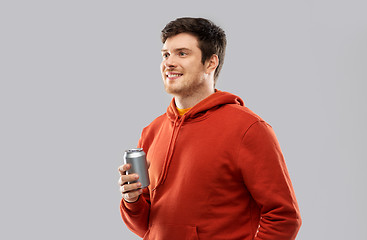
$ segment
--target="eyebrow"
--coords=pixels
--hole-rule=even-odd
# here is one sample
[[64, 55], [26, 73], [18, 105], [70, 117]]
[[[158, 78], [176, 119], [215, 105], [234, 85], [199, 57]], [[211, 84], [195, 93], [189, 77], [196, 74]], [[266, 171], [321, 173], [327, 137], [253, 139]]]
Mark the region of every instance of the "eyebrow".
[[[189, 52], [193, 51], [187, 48], [177, 48], [173, 50], [174, 52], [181, 51], [191, 51]], [[161, 52], [166, 52], [169, 50], [165, 49], [162, 49]]]

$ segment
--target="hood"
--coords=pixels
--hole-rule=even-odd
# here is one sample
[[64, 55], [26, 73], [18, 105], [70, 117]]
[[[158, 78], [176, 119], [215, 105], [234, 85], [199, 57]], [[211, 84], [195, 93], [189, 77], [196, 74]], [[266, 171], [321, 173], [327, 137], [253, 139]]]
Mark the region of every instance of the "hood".
[[184, 123], [190, 121], [199, 120], [205, 118], [210, 111], [213, 111], [224, 105], [229, 104], [234, 104], [244, 106], [243, 100], [237, 96], [230, 93], [217, 90], [214, 91], [216, 92], [212, 94], [198, 103], [182, 116], [182, 120], [181, 120], [175, 104], [175, 99], [173, 98], [167, 110], [166, 114], [168, 118], [173, 124], [174, 128], [172, 131], [167, 151], [163, 165], [162, 171], [157, 181], [156, 186], [151, 190], [154, 191], [165, 181], [170, 165], [174, 151], [175, 146], [176, 142], [180, 129]]
[[[239, 97], [233, 94], [227, 92], [221, 91], [216, 89], [214, 93], [209, 96], [201, 101], [190, 109], [185, 115], [185, 120], [195, 119], [203, 115], [207, 112], [218, 108], [224, 105], [229, 104], [235, 104], [239, 105], [244, 106], [243, 100]], [[176, 107], [175, 103], [175, 99], [173, 98], [167, 110], [166, 114], [169, 119], [173, 122], [179, 117], [179, 114]]]

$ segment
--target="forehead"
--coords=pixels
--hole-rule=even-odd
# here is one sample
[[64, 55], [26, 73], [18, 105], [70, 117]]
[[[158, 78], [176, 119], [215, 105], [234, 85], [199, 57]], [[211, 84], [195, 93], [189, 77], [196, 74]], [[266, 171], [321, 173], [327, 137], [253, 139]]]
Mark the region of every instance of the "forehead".
[[197, 37], [191, 34], [187, 33], [181, 33], [174, 36], [167, 38], [167, 39], [163, 45], [162, 50], [172, 50], [180, 48], [185, 48], [193, 50], [198, 49], [199, 49], [199, 45]]

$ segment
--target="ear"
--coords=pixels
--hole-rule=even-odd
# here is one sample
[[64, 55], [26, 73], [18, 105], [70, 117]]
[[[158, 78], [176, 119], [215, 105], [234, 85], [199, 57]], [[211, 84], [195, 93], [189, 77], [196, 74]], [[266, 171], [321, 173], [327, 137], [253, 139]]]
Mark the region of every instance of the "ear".
[[214, 54], [210, 57], [211, 58], [207, 60], [206, 65], [206, 73], [208, 74], [212, 72], [214, 72], [217, 67], [219, 63], [219, 59], [217, 55], [215, 54]]

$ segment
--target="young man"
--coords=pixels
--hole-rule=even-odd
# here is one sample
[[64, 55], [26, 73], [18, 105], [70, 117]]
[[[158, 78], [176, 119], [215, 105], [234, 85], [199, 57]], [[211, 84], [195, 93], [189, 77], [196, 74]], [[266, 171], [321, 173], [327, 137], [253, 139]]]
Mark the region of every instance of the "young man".
[[295, 239], [301, 223], [298, 206], [286, 166], [278, 142], [270, 125], [244, 106], [242, 99], [232, 94], [214, 89], [223, 61], [226, 44], [225, 32], [210, 21], [202, 18], [180, 18], [169, 23], [162, 31], [162, 58], [161, 71], [165, 90], [174, 96], [166, 113], [157, 118], [143, 130], [138, 146], [146, 151], [151, 184], [148, 188], [140, 189], [141, 183], [126, 184], [139, 178], [136, 174], [126, 175], [129, 165], [120, 166], [120, 189], [123, 198], [120, 207], [122, 217], [129, 229], [144, 239], [173, 240], [187, 239], [216, 240], [230, 239], [253, 240], [282, 240]]

